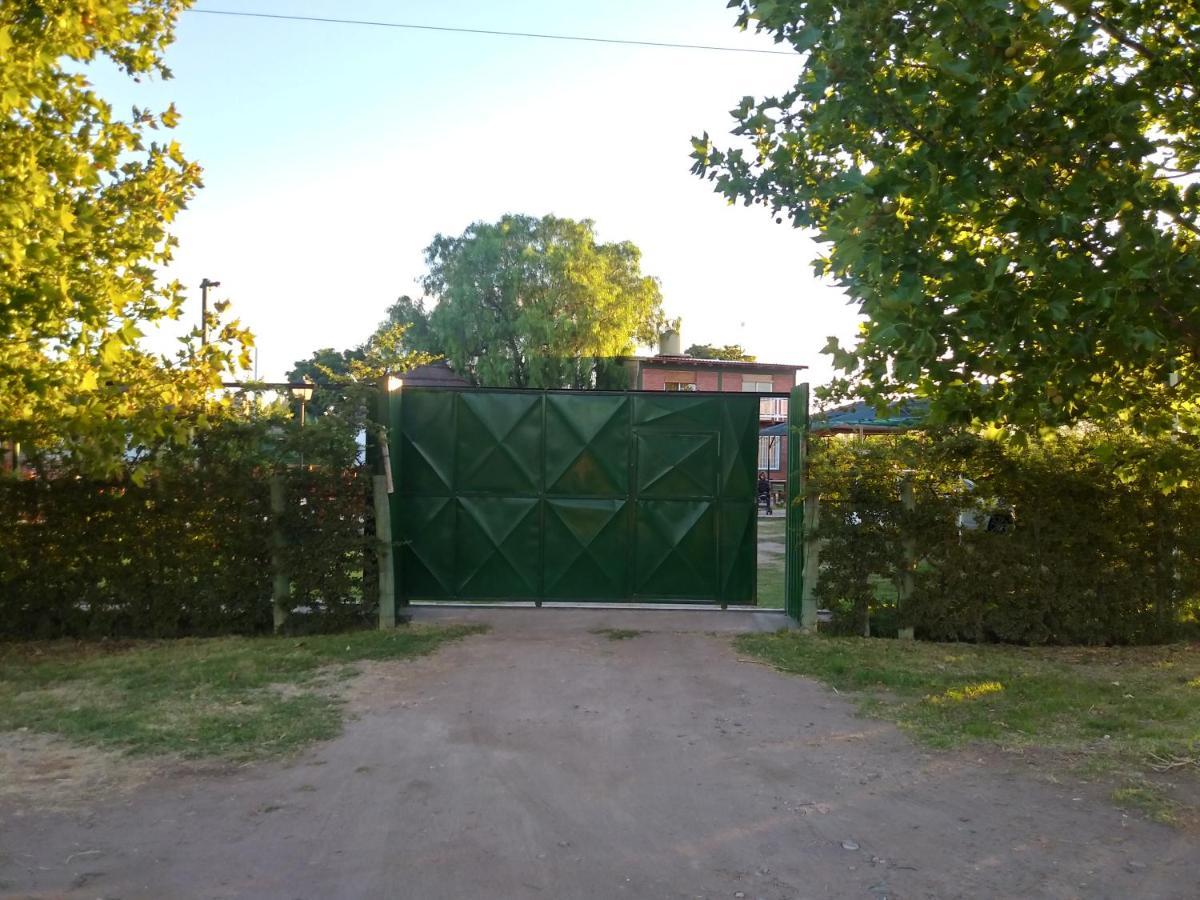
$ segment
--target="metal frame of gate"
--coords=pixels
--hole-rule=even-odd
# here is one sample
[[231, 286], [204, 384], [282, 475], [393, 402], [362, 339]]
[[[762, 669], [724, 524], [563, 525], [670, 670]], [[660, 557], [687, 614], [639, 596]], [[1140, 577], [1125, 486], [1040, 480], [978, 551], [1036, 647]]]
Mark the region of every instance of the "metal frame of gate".
[[[381, 553], [381, 598], [392, 589], [401, 607], [421, 599], [619, 602], [753, 604], [756, 591], [758, 400], [765, 396], [789, 396], [785, 611], [795, 620], [815, 619], [800, 601], [803, 581], [803, 492], [808, 420], [808, 387], [802, 384], [790, 393], [549, 391], [403, 385], [401, 378], [383, 381], [377, 423], [386, 426], [385, 454], [372, 439], [369, 453], [376, 468], [376, 493], [378, 533], [396, 552]], [[394, 606], [381, 599], [381, 624], [394, 620]]]

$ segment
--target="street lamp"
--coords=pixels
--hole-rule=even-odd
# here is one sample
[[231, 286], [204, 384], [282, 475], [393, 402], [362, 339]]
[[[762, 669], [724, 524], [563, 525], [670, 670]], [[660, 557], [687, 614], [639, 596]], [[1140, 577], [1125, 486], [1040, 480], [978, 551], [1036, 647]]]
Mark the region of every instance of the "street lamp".
[[[306, 376], [302, 383], [294, 383], [290, 385], [290, 391], [293, 397], [300, 401], [300, 429], [303, 429], [305, 422], [305, 405], [313, 396], [313, 384]], [[300, 469], [304, 470], [303, 434], [301, 434], [300, 447]]]
[[312, 399], [314, 387], [312, 382], [305, 378], [303, 382], [290, 385], [290, 389], [292, 396], [300, 401], [300, 426], [303, 427], [305, 422], [305, 404]]
[[201, 283], [202, 299], [201, 346], [207, 345], [207, 306], [208, 288], [220, 287], [220, 282], [204, 278]]

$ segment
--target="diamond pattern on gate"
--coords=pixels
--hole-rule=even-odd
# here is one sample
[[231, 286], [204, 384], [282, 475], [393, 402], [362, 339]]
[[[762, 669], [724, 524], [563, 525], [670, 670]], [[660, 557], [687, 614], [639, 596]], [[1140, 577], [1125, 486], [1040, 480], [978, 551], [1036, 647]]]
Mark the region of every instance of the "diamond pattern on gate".
[[405, 500], [402, 506], [401, 522], [398, 535], [401, 539], [400, 553], [403, 559], [401, 567], [403, 594], [415, 596], [453, 596], [455, 592], [454, 560], [455, 508], [450, 498], [411, 497]]
[[732, 399], [721, 404], [720, 492], [723, 497], [738, 496], [752, 496], [756, 490], [756, 472], [758, 457], [759, 401], [755, 395], [746, 395], [743, 402]]
[[491, 491], [514, 495], [537, 493], [540, 486], [541, 424], [542, 395], [496, 393], [461, 394], [458, 412], [458, 461], [457, 486], [460, 491]]
[[540, 596], [539, 500], [531, 498], [491, 497], [459, 497], [458, 502], [459, 515], [457, 536], [459, 595], [470, 597], [510, 596], [515, 598]]
[[401, 413], [400, 434], [398, 438], [400, 484], [399, 491], [404, 494], [431, 495], [444, 495], [450, 493], [453, 476], [454, 451], [453, 408], [455, 395], [447, 392], [427, 391], [414, 391], [404, 397]]
[[717, 464], [719, 440], [717, 435], [712, 433], [694, 434], [667, 432], [642, 432], [637, 435], [637, 475], [639, 496], [670, 497], [712, 497], [716, 494]]
[[565, 598], [610, 597], [624, 595], [625, 568], [624, 564], [628, 526], [625, 501], [612, 499], [553, 499], [548, 502], [545, 523], [545, 592], [548, 597]]
[[721, 504], [719, 533], [720, 543], [720, 593], [725, 602], [747, 604], [754, 601], [755, 584], [744, 576], [746, 572], [754, 572], [757, 562], [757, 507], [743, 501], [726, 501]]
[[690, 396], [686, 393], [647, 393], [635, 396], [634, 427], [652, 427], [656, 429], [689, 431], [713, 428], [714, 398]]
[[716, 585], [715, 532], [716, 508], [710, 501], [668, 500], [639, 500], [636, 542], [636, 593], [650, 595], [692, 597], [713, 596]]
[[548, 492], [554, 494], [624, 496], [628, 488], [628, 403], [625, 397], [596, 395], [548, 395], [545, 443], [545, 481]]

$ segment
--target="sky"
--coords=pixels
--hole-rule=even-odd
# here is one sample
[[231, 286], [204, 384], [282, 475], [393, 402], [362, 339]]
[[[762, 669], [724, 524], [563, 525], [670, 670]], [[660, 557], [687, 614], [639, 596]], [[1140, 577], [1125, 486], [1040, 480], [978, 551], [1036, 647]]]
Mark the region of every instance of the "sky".
[[[830, 334], [849, 340], [858, 319], [839, 290], [814, 278], [810, 264], [822, 251], [811, 239], [759, 208], [732, 206], [689, 171], [690, 138], [707, 130], [720, 143], [733, 124], [729, 112], [744, 95], [776, 95], [796, 81], [799, 57], [647, 48], [208, 15], [185, 12], [166, 60], [175, 78], [136, 84], [101, 66], [92, 73], [100, 92], [120, 111], [132, 104], [159, 110], [174, 100], [183, 118], [173, 136], [204, 169], [205, 187], [173, 226], [181, 245], [168, 273], [189, 288], [189, 328], [199, 316], [199, 282], [205, 277], [222, 283], [209, 299], [230, 299], [235, 313], [256, 335], [259, 378], [281, 379], [294, 362], [325, 346], [343, 349], [365, 341], [398, 295], [419, 295], [424, 249], [436, 233], [459, 234], [473, 221], [494, 221], [507, 212], [593, 219], [601, 241], [631, 240], [643, 250], [642, 271], [661, 280], [666, 315], [683, 317], [683, 343], [740, 343], [762, 361], [808, 365], [807, 381], [825, 383], [832, 371], [819, 351]], [[197, 0], [196, 9], [219, 9], [777, 49], [768, 37], [738, 31], [723, 0], [606, 0], [602, 4], [541, 0], [451, 0], [437, 4], [380, 0]], [[152, 338], [165, 351], [169, 334]]]

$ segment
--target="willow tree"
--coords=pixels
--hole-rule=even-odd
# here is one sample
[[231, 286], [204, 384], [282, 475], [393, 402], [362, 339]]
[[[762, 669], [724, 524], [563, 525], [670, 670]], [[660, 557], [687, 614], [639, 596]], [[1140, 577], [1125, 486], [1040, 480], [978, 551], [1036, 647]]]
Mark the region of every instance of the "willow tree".
[[1200, 97], [1200, 7], [1192, 0], [924, 0], [735, 0], [739, 26], [764, 31], [796, 51], [800, 74], [793, 87], [778, 97], [744, 98], [734, 111], [734, 147], [717, 149], [707, 135], [694, 141], [695, 170], [731, 201], [765, 205], [779, 220], [814, 231], [829, 251], [815, 262], [816, 273], [836, 280], [867, 317], [854, 346], [826, 346], [843, 375], [840, 391], [880, 401], [914, 392], [930, 396], [933, 421], [987, 423], [1024, 429], [1081, 421], [1124, 423], [1142, 434], [1200, 435]]
[[137, 109], [122, 119], [95, 91], [87, 78], [88, 65], [104, 57], [132, 79], [171, 76], [162, 58], [185, 0], [8, 0], [0, 5], [0, 440], [23, 442], [39, 450], [64, 451], [89, 471], [115, 471], [133, 448], [184, 439], [215, 410], [210, 390], [220, 384], [222, 373], [244, 356], [249, 337], [234, 324], [210, 323], [211, 343], [186, 348], [170, 360], [145, 351], [139, 343], [144, 326], [181, 315], [182, 286], [159, 281], [158, 269], [170, 261], [175, 242], [166, 228], [200, 186], [200, 170], [166, 134], [180, 118], [173, 106], [158, 113]]
[[474, 223], [460, 236], [437, 235], [425, 251], [429, 270], [422, 283], [433, 308], [404, 297], [389, 311], [389, 323], [404, 325], [410, 348], [446, 358], [455, 369], [477, 383], [490, 386], [589, 388], [619, 385], [622, 371], [617, 360], [641, 344], [653, 342], [664, 324], [658, 281], [641, 273], [639, 249], [630, 242], [598, 243], [592, 221], [508, 214], [495, 223]]

